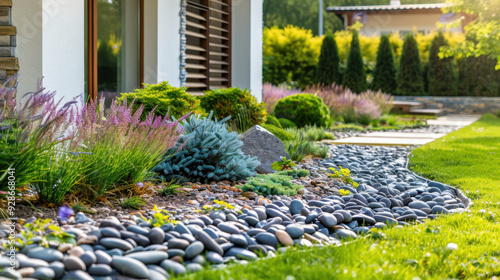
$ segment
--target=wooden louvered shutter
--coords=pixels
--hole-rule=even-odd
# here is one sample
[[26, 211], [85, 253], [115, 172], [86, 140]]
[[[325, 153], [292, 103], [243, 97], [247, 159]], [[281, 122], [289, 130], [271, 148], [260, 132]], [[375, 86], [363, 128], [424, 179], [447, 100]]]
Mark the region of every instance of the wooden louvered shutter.
[[230, 87], [231, 73], [230, 39], [231, 32], [230, 28], [231, 16], [231, 0], [187, 0], [186, 21], [186, 71], [188, 72], [186, 84], [190, 93], [198, 95], [203, 93], [206, 90]]

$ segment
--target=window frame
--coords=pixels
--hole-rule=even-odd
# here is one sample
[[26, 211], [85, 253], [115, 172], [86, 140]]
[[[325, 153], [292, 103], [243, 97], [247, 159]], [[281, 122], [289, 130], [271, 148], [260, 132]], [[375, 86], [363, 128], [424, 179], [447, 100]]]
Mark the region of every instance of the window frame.
[[[98, 75], [97, 71], [98, 67], [97, 52], [97, 0], [87, 0], [87, 35], [87, 74], [87, 100], [97, 100], [98, 96]], [[144, 0], [139, 0], [139, 72], [139, 87], [142, 88], [144, 80]]]

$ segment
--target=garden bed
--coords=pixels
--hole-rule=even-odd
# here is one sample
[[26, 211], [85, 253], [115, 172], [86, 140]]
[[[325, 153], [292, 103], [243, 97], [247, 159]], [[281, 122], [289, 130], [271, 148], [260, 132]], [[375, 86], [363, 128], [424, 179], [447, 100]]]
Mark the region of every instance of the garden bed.
[[[16, 257], [21, 271], [25, 276], [34, 275], [60, 275], [66, 266], [70, 276], [85, 280], [88, 275], [119, 274], [135, 278], [159, 277], [167, 271], [177, 275], [203, 270], [208, 261], [217, 267], [236, 262], [257, 259], [260, 254], [275, 256], [277, 248], [289, 246], [309, 247], [316, 243], [320, 245], [339, 245], [341, 241], [351, 240], [377, 229], [393, 227], [397, 228], [435, 218], [436, 214], [455, 212], [465, 207], [445, 185], [435, 183], [432, 188], [405, 168], [407, 149], [403, 148], [340, 146], [330, 146], [330, 158], [310, 160], [296, 167], [309, 170], [311, 175], [291, 181], [304, 187], [293, 197], [271, 195], [265, 198], [254, 193], [248, 193], [244, 196], [232, 186], [221, 183], [205, 185], [191, 183], [191, 189], [184, 188], [189, 202], [174, 208], [167, 206], [162, 215], [169, 215], [168, 221], [183, 221], [176, 224], [165, 223], [159, 227], [149, 228], [161, 210], [147, 208], [124, 215], [110, 212], [105, 219], [101, 213], [91, 221], [74, 225], [64, 222], [60, 230], [53, 228], [47, 231], [41, 225], [35, 226], [33, 218], [27, 227], [33, 231], [45, 231], [44, 235], [55, 230], [58, 234], [69, 233], [65, 242], [58, 244], [53, 240], [48, 243], [49, 248], [38, 247], [37, 243], [45, 240], [24, 233], [18, 236], [25, 242], [31, 240], [35, 244], [26, 246]], [[441, 197], [441, 191], [445, 197], [431, 207], [430, 202], [418, 202], [417, 198], [422, 199], [424, 190], [428, 190], [429, 195]], [[211, 207], [219, 206], [226, 210], [210, 211]], [[206, 216], [198, 214], [196, 209], [210, 213]], [[19, 276], [15, 273], [3, 272], [4, 276]], [[70, 245], [72, 240], [76, 241], [76, 245]], [[349, 181], [350, 174], [355, 181]], [[2, 233], [7, 237], [8, 231]], [[410, 205], [410, 209], [402, 206]]]

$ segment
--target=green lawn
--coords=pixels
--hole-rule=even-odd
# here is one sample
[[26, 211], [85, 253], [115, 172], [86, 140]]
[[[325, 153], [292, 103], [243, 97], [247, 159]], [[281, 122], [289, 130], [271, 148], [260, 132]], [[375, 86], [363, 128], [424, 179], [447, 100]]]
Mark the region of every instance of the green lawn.
[[[469, 279], [482, 278], [486, 279], [500, 275], [500, 225], [498, 221], [500, 216], [500, 120], [490, 117], [484, 117], [480, 121], [415, 150], [410, 162], [412, 169], [422, 175], [457, 187], [464, 191], [474, 202], [471, 212], [446, 216], [420, 225], [399, 229], [395, 228], [384, 230], [340, 247], [297, 249], [291, 249], [275, 258], [251, 262], [247, 265], [234, 265], [222, 270], [209, 270], [184, 277], [187, 279], [288, 279], [414, 279], [432, 279], [455, 278]], [[454, 251], [445, 249], [450, 242], [458, 245], [458, 249]]]

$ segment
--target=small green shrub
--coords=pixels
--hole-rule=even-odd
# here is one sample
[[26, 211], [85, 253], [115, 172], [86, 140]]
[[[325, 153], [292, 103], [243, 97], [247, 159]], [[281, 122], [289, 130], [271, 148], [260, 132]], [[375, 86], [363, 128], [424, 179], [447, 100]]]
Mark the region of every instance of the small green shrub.
[[173, 180], [169, 182], [164, 184], [163, 185], [159, 192], [159, 195], [162, 196], [172, 195], [176, 194], [180, 192], [179, 189], [183, 186], [178, 185], [178, 180]]
[[284, 98], [278, 101], [275, 107], [274, 112], [276, 117], [289, 119], [296, 123], [298, 127], [303, 127], [306, 125], [311, 125], [315, 124], [318, 126], [327, 127], [331, 124], [329, 108], [323, 103], [322, 99], [311, 94], [296, 94]]
[[292, 160], [300, 162], [308, 155], [312, 155], [317, 157], [326, 158], [328, 150], [328, 147], [320, 144], [316, 144], [312, 141], [306, 138], [303, 132], [298, 131], [294, 136], [293, 140], [285, 141], [284, 144], [286, 149]]
[[392, 126], [396, 125], [397, 121], [397, 117], [392, 115], [382, 115], [380, 119], [380, 123], [382, 124], [386, 124], [390, 126]]
[[327, 139], [334, 140], [335, 138], [331, 133], [327, 132], [324, 128], [318, 127], [315, 125], [310, 126], [308, 125], [303, 128], [299, 129], [289, 128], [285, 129], [288, 133], [295, 136], [297, 134], [303, 134], [307, 140], [314, 141], [321, 141], [325, 139]]
[[283, 129], [292, 128], [297, 128], [297, 125], [292, 121], [288, 119], [284, 118], [278, 118], [278, 120], [281, 125]]
[[267, 118], [266, 124], [274, 125], [275, 126], [283, 129], [283, 128], [280, 122], [276, 117], [272, 115], [268, 115]]
[[177, 179], [184, 179], [196, 182], [231, 180], [245, 179], [255, 175], [255, 169], [260, 163], [257, 158], [244, 155], [240, 148], [243, 144], [238, 138], [238, 133], [234, 132], [229, 133], [226, 124], [227, 118], [220, 121], [211, 121], [212, 111], [207, 118], [202, 118], [198, 115], [194, 115], [183, 122], [184, 134], [180, 137], [174, 150], [180, 149], [179, 152], [154, 168], [152, 172], [157, 172], [162, 180]]
[[142, 206], [146, 205], [146, 203], [142, 198], [137, 196], [132, 196], [134, 197], [127, 198], [121, 203], [119, 204], [124, 208], [133, 209], [137, 210], [141, 209]]
[[296, 166], [296, 163], [292, 162], [294, 161], [290, 159], [285, 158], [287, 157], [282, 157], [279, 161], [273, 162], [271, 166], [272, 169], [277, 171], [281, 171], [284, 169], [286, 170], [292, 168]]
[[312, 141], [320, 141], [326, 139], [334, 140], [335, 138], [332, 134], [325, 131], [325, 128], [319, 127], [315, 125], [308, 125], [301, 129], [305, 135], [307, 139], [311, 140]]
[[155, 115], [164, 116], [169, 115], [178, 118], [191, 112], [196, 113], [201, 113], [200, 102], [196, 97], [186, 92], [186, 88], [182, 87], [174, 87], [165, 81], [158, 84], [144, 84], [144, 88], [135, 90], [135, 92], [127, 93], [123, 93], [120, 98], [116, 99], [120, 102], [127, 100], [130, 105], [135, 98], [133, 109], [134, 113], [141, 105], [144, 105], [144, 109], [140, 119], [144, 120], [149, 114], [156, 106]]
[[242, 107], [246, 107], [249, 111], [251, 124], [254, 125], [265, 123], [267, 119], [267, 115], [264, 102], [258, 103], [256, 98], [247, 90], [243, 90], [239, 88], [228, 88], [226, 89], [219, 89], [208, 91], [206, 91], [204, 95], [199, 97], [200, 101], [201, 101], [200, 106], [207, 112], [213, 111], [216, 118], [220, 120], [232, 115], [233, 120], [240, 111]]
[[241, 107], [238, 113], [236, 113], [234, 117], [232, 116], [230, 120], [227, 122], [228, 128], [231, 131], [236, 131], [239, 133], [243, 133], [253, 126], [250, 119], [250, 111], [245, 107]]
[[280, 128], [273, 125], [267, 124], [261, 124], [261, 126], [270, 132], [282, 141], [285, 141], [293, 139], [293, 135]]
[[296, 184], [292, 183], [291, 181], [293, 178], [289, 176], [274, 174], [267, 174], [265, 175], [259, 175], [251, 179], [243, 186], [241, 188], [243, 192], [250, 191], [266, 196], [271, 195], [283, 195], [292, 196], [297, 194], [297, 190], [303, 188], [303, 186]]
[[328, 155], [328, 150], [329, 152], [328, 146], [321, 144], [316, 144], [312, 143], [311, 151], [310, 154], [315, 157], [323, 158], [323, 159], [327, 157]]
[[280, 175], [283, 175], [292, 177], [295, 179], [308, 176], [310, 175], [310, 171], [305, 169], [291, 169], [287, 170], [280, 171], [276, 174]]

